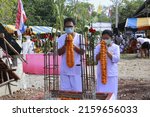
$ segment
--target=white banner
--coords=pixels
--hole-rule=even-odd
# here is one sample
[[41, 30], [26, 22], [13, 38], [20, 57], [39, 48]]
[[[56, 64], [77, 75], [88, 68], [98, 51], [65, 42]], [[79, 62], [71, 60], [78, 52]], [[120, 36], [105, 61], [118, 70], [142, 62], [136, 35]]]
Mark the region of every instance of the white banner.
[[68, 100], [70, 101], [63, 100], [65, 101], [57, 100], [24, 100], [26, 101], [20, 100], [21, 101], [17, 100], [12, 101], [10, 100], [1, 100], [0, 103], [0, 113], [1, 117], [83, 117], [81, 116], [90, 117], [148, 117], [150, 112], [150, 106], [149, 108], [150, 102], [150, 101], [125, 101], [115, 100], [117, 101], [95, 100], [90, 101], [82, 100]]

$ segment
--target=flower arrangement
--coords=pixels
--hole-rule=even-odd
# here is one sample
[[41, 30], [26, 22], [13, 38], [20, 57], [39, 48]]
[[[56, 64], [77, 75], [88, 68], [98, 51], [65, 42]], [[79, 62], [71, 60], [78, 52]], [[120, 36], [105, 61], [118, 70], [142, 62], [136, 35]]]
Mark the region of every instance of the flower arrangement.
[[90, 43], [91, 41], [93, 45], [94, 44], [95, 47], [97, 44], [97, 40], [98, 42], [97, 37], [98, 36], [100, 35], [100, 32], [95, 30], [95, 29], [91, 27], [89, 30], [90, 34], [88, 38], [90, 39]]
[[[92, 27], [91, 26], [89, 30], [88, 28], [87, 42], [87, 47], [88, 51], [94, 51], [94, 47], [98, 44], [94, 42], [97, 42], [96, 36], [101, 34], [98, 32], [100, 31], [97, 31]], [[94, 61], [94, 57], [90, 57], [90, 56], [88, 53], [86, 54], [87, 62], [86, 61], [87, 65], [94, 65], [97, 63], [95, 62]]]
[[106, 43], [103, 39], [100, 43], [101, 47], [100, 59], [101, 69], [101, 73], [102, 75], [101, 74], [102, 79], [102, 83], [105, 84], [107, 83], [107, 50]]
[[96, 30], [91, 27], [89, 30], [89, 32], [93, 33], [92, 34], [96, 33]]
[[54, 38], [53, 39], [52, 35], [48, 34], [43, 34], [45, 35], [34, 35], [32, 38], [32, 42], [34, 42], [34, 52], [37, 53], [42, 53], [53, 52], [53, 48]]
[[71, 34], [70, 33], [67, 37], [66, 51], [66, 62], [68, 67], [72, 68], [74, 65], [74, 56], [73, 43], [73, 38]]

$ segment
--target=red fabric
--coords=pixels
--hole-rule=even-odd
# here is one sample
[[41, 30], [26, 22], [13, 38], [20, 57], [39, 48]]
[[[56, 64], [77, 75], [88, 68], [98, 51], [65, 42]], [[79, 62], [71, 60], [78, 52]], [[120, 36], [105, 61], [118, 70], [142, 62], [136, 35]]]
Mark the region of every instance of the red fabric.
[[[23, 8], [23, 5], [21, 0], [18, 0], [18, 7], [16, 21], [16, 29], [20, 29], [21, 23], [23, 23], [27, 20], [27, 18]], [[23, 18], [23, 22], [22, 22], [21, 18]]]
[[142, 27], [138, 28], [139, 31], [146, 30], [150, 30], [150, 26], [144, 26], [146, 27]]

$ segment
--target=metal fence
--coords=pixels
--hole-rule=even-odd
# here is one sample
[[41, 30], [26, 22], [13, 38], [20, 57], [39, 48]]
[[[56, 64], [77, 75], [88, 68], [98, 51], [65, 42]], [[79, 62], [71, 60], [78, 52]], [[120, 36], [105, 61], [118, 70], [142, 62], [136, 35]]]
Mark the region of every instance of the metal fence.
[[[95, 65], [96, 63], [94, 61], [94, 38], [93, 40], [91, 39], [87, 44], [83, 35], [80, 35], [80, 48], [84, 48], [85, 52], [85, 54], [80, 56], [81, 65], [81, 69], [82, 87], [82, 92], [64, 91], [59, 90], [60, 84], [59, 85], [60, 76], [59, 72], [58, 55], [57, 51], [58, 49], [57, 44], [58, 43], [54, 42], [53, 52], [45, 52], [44, 57], [44, 79], [45, 99], [68, 99], [66, 100], [73, 99], [73, 100], [80, 99], [94, 99], [94, 100], [98, 98], [99, 99], [105, 99], [111, 96], [105, 93], [96, 93], [96, 88], [95, 69]], [[48, 47], [44, 47], [46, 48]], [[49, 49], [45, 49], [47, 50]]]

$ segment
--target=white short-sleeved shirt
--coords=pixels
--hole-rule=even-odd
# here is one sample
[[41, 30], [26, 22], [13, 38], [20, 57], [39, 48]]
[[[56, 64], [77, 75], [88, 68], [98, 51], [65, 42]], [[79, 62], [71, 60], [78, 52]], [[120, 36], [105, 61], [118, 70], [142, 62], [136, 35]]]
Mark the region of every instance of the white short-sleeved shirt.
[[[60, 74], [68, 75], [72, 75], [81, 74], [81, 66], [76, 66], [81, 64], [80, 59], [80, 57], [81, 55], [74, 51], [74, 66], [71, 68], [68, 67], [66, 63], [66, 54], [65, 52], [62, 56], [60, 70]], [[67, 34], [64, 34], [57, 39], [58, 45], [58, 49], [62, 48], [64, 46]], [[77, 33], [75, 33], [75, 36], [73, 41], [74, 45], [80, 48], [80, 35]]]
[[[120, 58], [120, 51], [119, 46], [113, 43], [112, 42], [112, 46], [108, 47], [108, 51], [112, 53], [113, 54], [112, 59], [112, 61], [107, 55], [107, 76], [110, 77], [114, 76], [118, 76], [118, 64], [117, 63], [119, 62]], [[100, 51], [100, 47], [101, 49], [100, 45], [101, 44], [97, 45], [94, 51], [94, 56], [96, 61], [96, 56]], [[97, 74], [98, 76], [101, 75], [101, 68], [100, 61], [98, 61], [97, 70]]]
[[147, 41], [146, 40], [145, 38], [138, 37], [140, 38], [136, 38], [138, 39], [136, 40], [142, 44]]
[[148, 38], [143, 38], [147, 41], [145, 42], [149, 42], [150, 45], [150, 39]]
[[33, 54], [34, 53], [33, 48], [34, 50], [34, 43], [30, 40], [30, 36], [26, 36], [27, 39], [25, 43], [24, 41], [22, 45], [23, 50], [22, 53], [25, 54]]

